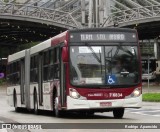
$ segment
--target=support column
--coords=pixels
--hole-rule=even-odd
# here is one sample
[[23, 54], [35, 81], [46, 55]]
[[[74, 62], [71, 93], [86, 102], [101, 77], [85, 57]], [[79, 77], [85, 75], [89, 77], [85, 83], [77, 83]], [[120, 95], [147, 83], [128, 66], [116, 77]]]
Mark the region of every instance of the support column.
[[[104, 19], [106, 19], [107, 20], [110, 15], [111, 14], [111, 10], [110, 5], [111, 7], [111, 0], [104, 0]], [[107, 27], [108, 24], [106, 20], [105, 26], [106, 25]]]
[[85, 25], [86, 24], [86, 20], [85, 7], [85, 0], [81, 0], [81, 7], [82, 19], [82, 25]]
[[100, 0], [99, 3], [99, 24], [100, 28], [103, 23], [104, 21], [104, 14], [105, 2], [107, 1], [103, 0]]
[[93, 9], [93, 1], [91, 0], [89, 0], [89, 19], [88, 17], [89, 20], [88, 27], [91, 28], [93, 23], [92, 24], [93, 20], [93, 15], [92, 17], [93, 12], [92, 7]]

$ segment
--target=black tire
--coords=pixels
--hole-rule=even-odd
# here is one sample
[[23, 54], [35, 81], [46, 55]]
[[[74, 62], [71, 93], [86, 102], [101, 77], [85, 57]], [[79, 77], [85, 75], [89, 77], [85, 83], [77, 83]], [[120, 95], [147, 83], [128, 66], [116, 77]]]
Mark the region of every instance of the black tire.
[[54, 115], [57, 117], [62, 117], [62, 112], [63, 111], [59, 110], [58, 106], [59, 106], [58, 96], [56, 95], [54, 98], [54, 104], [53, 102], [54, 107], [53, 105], [54, 109]]
[[86, 117], [87, 116], [87, 112], [81, 111], [77, 113], [79, 114], [78, 115], [82, 117]]
[[14, 103], [15, 111], [18, 112], [20, 111], [19, 107], [17, 105], [17, 96], [15, 90], [14, 92], [14, 98], [13, 96], [14, 100]]
[[124, 112], [124, 108], [117, 108], [113, 110], [113, 112], [114, 118], [119, 119], [123, 118]]
[[38, 115], [39, 114], [38, 105], [37, 94], [36, 90], [34, 93], [34, 113]]
[[88, 116], [93, 116], [95, 112], [91, 111], [90, 111], [88, 112], [87, 113]]
[[79, 115], [82, 116], [93, 116], [94, 114], [94, 112], [90, 111], [83, 111], [79, 112]]

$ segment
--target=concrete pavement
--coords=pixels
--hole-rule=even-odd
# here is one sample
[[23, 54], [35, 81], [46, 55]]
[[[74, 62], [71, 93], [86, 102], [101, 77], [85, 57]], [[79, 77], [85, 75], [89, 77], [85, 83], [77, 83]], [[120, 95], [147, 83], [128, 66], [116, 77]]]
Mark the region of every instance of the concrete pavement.
[[6, 93], [7, 85], [2, 85], [4, 86], [0, 85], [0, 91], [1, 95], [6, 95]]

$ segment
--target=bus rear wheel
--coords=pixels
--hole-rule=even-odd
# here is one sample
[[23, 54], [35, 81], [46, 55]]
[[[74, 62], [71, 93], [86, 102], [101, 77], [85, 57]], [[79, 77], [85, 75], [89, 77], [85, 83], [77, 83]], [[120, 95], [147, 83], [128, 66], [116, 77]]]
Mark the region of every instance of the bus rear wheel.
[[13, 96], [14, 100], [14, 104], [15, 110], [17, 112], [19, 112], [19, 109], [17, 105], [17, 96], [15, 90], [14, 92], [14, 98]]
[[113, 110], [113, 112], [114, 118], [119, 119], [123, 118], [124, 112], [124, 108], [117, 108]]

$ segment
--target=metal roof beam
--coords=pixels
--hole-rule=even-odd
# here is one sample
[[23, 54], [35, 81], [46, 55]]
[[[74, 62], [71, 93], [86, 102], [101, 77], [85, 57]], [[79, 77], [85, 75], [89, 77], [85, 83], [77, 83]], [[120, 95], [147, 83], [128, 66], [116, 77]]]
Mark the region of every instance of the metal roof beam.
[[40, 7], [45, 7], [46, 9], [46, 5], [50, 2], [52, 1], [50, 0], [45, 0], [47, 1], [43, 1], [45, 2], [41, 4]]
[[35, 1], [31, 1], [33, 2], [26, 4], [29, 5], [35, 5], [41, 1], [42, 0], [37, 0]]
[[143, 7], [141, 5], [131, 0], [123, 0], [131, 6], [131, 7], [135, 8], [139, 7]]
[[25, 8], [29, 7], [27, 6], [32, 6], [33, 5], [34, 7], [34, 3], [35, 4], [41, 1], [42, 0], [38, 0], [34, 2], [30, 3], [31, 1], [32, 0], [28, 0], [24, 3], [26, 4], [20, 4], [22, 5], [18, 7], [18, 8], [14, 13], [18, 12], [20, 10], [25, 10]]
[[69, 8], [77, 2], [79, 2], [79, 0], [70, 0], [66, 2], [63, 6], [58, 8], [59, 10], [63, 10], [67, 11], [64, 9], [68, 9], [70, 11], [71, 8]]
[[53, 1], [51, 1], [47, 6], [46, 4], [46, 8], [55, 9], [56, 7], [56, 2], [58, 1], [55, 0]]
[[129, 4], [134, 8], [132, 9], [137, 8], [141, 9], [141, 11], [144, 11], [140, 14], [143, 15], [147, 15], [152, 16], [152, 14], [151, 10], [147, 9], [149, 8], [144, 7], [137, 3], [131, 0], [125, 0], [125, 2]]
[[115, 10], [117, 13], [117, 11], [121, 11], [122, 10], [116, 7], [111, 5], [111, 10]]
[[12, 0], [7, 3], [15, 3], [15, 0]]
[[0, 3], [5, 3], [1, 0], [0, 0]]
[[147, 0], [153, 3], [155, 5], [160, 5], [160, 2], [159, 2], [155, 0]]
[[[153, 2], [153, 0], [137, 0], [141, 5], [145, 6], [151, 6], [158, 10], [160, 9], [158, 6], [154, 6], [156, 5], [160, 5], [160, 3], [158, 4]], [[146, 8], [147, 8], [148, 7], [146, 7]]]
[[130, 10], [132, 8], [130, 8], [125, 5], [121, 3], [116, 0], [113, 0], [113, 2], [114, 2], [119, 5], [119, 6], [125, 10]]
[[143, 6], [149, 6], [154, 5], [152, 3], [147, 0], [148, 1], [144, 0], [136, 0]]
[[[79, 28], [81, 27], [80, 23], [77, 22], [70, 13], [64, 11], [49, 9], [44, 8], [35, 6], [26, 6], [26, 7], [25, 11], [24, 9], [18, 10], [19, 4], [5, 4], [7, 5], [3, 8], [1, 10], [0, 14], [4, 14], [3, 17], [7, 17], [8, 15], [8, 19], [10, 17], [15, 17], [13, 16], [17, 17], [13, 19], [18, 19], [22, 18], [23, 21], [24, 17], [26, 18], [25, 20], [29, 19], [33, 19], [33, 22], [37, 22], [38, 21], [42, 23], [48, 22], [52, 22], [51, 26], [52, 25], [54, 25], [60, 27], [75, 28]], [[64, 14], [66, 14], [65, 16], [64, 18]], [[59, 19], [59, 21], [56, 20]], [[67, 16], [67, 20], [66, 18]]]

